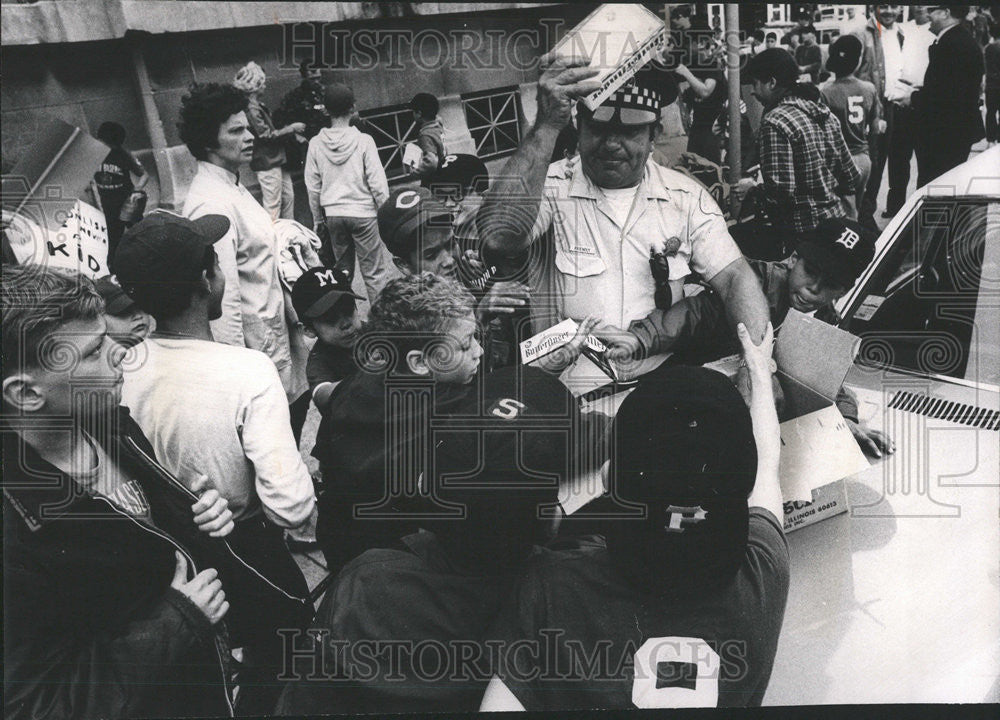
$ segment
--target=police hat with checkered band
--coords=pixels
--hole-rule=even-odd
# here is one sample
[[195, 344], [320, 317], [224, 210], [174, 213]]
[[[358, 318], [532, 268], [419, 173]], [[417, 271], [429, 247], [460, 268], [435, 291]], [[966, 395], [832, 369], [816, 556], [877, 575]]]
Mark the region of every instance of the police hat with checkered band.
[[798, 255], [815, 268], [826, 284], [847, 289], [851, 288], [857, 279], [872, 262], [875, 251], [876, 234], [854, 221], [846, 219], [827, 219], [820, 222], [815, 230], [802, 238], [795, 251]]
[[660, 62], [654, 60], [649, 62], [591, 113], [581, 102], [577, 107], [578, 115], [599, 122], [616, 122], [623, 125], [647, 125], [659, 122], [661, 110], [675, 101], [679, 91], [675, 73], [670, 71]]
[[614, 420], [609, 486], [622, 502], [643, 508], [643, 517], [623, 517], [606, 521], [605, 539], [615, 568], [643, 591], [674, 596], [683, 596], [719, 587], [731, 581], [742, 563], [748, 541], [749, 517], [747, 499], [755, 484], [757, 457], [749, 411], [733, 383], [725, 375], [702, 367], [664, 366], [644, 377], [622, 404]]

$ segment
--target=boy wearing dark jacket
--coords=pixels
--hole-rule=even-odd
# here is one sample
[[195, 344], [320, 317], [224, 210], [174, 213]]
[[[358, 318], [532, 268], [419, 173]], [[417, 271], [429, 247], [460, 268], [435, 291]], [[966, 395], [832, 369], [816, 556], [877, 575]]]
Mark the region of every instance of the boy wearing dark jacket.
[[310, 268], [297, 279], [291, 293], [293, 306], [307, 335], [316, 339], [307, 359], [306, 374], [313, 403], [324, 415], [327, 402], [336, 385], [355, 371], [353, 348], [360, 330], [355, 301], [362, 299], [351, 291], [350, 282], [346, 275], [330, 268]]
[[446, 155], [446, 151], [443, 141], [443, 126], [438, 116], [439, 102], [436, 97], [428, 93], [417, 93], [409, 103], [414, 116], [414, 121], [418, 127], [418, 137], [417, 144], [422, 152], [420, 161], [412, 173], [420, 178], [425, 186], [428, 179], [443, 163]]
[[372, 308], [367, 327], [357, 342], [356, 357], [367, 358], [359, 370], [336, 386], [327, 404], [327, 416], [312, 453], [319, 461], [325, 489], [318, 501], [317, 537], [332, 573], [368, 548], [381, 547], [418, 528], [421, 507], [418, 483], [425, 466], [428, 423], [432, 415], [449, 414], [473, 389], [483, 351], [478, 341], [473, 296], [453, 280], [425, 273], [397, 279], [387, 285]]
[[229, 650], [224, 619], [229, 608], [217, 571], [208, 567], [209, 534], [219, 537], [232, 531], [232, 514], [215, 490], [188, 496], [163, 480], [147, 440], [119, 403], [121, 383], [121, 348], [108, 336], [101, 298], [86, 278], [30, 266], [4, 267], [2, 289], [3, 353], [2, 423], [4, 471], [4, 715], [9, 718], [184, 717], [232, 715]]
[[[839, 219], [823, 220], [815, 232], [803, 236], [795, 252], [786, 260], [775, 262], [747, 259], [759, 278], [769, 307], [771, 320], [777, 333], [790, 308], [835, 325], [841, 320], [833, 304], [847, 292], [872, 261], [875, 249], [875, 240], [871, 233], [854, 221]], [[636, 339], [636, 352], [641, 355], [675, 351], [696, 362], [704, 362], [738, 352], [734, 334], [727, 324], [724, 309], [715, 294], [707, 290], [677, 302], [668, 310], [655, 310], [643, 319], [633, 322], [629, 329]], [[836, 403], [859, 445], [877, 457], [894, 451], [892, 440], [886, 435], [859, 422], [856, 397], [848, 390], [842, 387]], [[612, 350], [612, 356], [625, 351]]]
[[[463, 423], [446, 428], [444, 413], [434, 415], [443, 423], [434, 430], [434, 471], [423, 479], [433, 497], [453, 511], [463, 507], [466, 514], [444, 513], [448, 517], [423, 523], [427, 530], [402, 536], [385, 547], [369, 549], [346, 565], [326, 594], [309, 633], [296, 642], [296, 656], [306, 663], [291, 662], [288, 673], [299, 681], [285, 689], [277, 713], [298, 716], [332, 711], [351, 713], [469, 712], [477, 709], [492, 671], [485, 633], [534, 546], [548, 538], [552, 525], [543, 508], [555, 508], [559, 481], [567, 478], [570, 438], [566, 431], [579, 421], [577, 403], [557, 379], [535, 368], [507, 368], [485, 375], [461, 400], [448, 404], [447, 413]], [[370, 662], [364, 658], [365, 647], [397, 647], [398, 652], [377, 652]], [[426, 647], [450, 648], [439, 660], [430, 661]], [[336, 661], [323, 645], [329, 641], [344, 649]], [[447, 476], [475, 479], [448, 483]], [[334, 661], [316, 663], [318, 656]]]

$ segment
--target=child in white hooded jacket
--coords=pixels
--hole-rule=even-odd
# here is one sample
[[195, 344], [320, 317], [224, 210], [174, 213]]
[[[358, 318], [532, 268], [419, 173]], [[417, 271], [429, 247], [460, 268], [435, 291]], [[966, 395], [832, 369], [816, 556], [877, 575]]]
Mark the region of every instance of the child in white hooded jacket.
[[322, 130], [309, 142], [304, 171], [304, 178], [316, 231], [324, 240], [321, 258], [328, 266], [341, 268], [353, 278], [356, 256], [364, 280], [371, 303], [387, 282], [399, 275], [380, 238], [377, 223], [377, 209], [389, 196], [387, 179], [373, 138], [349, 124], [355, 112], [354, 92], [345, 85], [334, 83], [326, 87], [324, 101], [331, 118], [331, 126]]

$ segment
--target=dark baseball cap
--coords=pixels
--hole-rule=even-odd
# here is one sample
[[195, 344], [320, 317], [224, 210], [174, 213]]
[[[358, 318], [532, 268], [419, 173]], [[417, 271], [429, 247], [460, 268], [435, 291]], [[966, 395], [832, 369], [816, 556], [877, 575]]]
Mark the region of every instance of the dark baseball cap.
[[614, 453], [608, 482], [620, 500], [645, 507], [645, 516], [607, 520], [605, 529], [608, 551], [617, 570], [644, 591], [678, 596], [721, 586], [732, 580], [744, 559], [748, 538], [749, 514], [747, 499], [755, 484], [757, 456], [749, 410], [733, 383], [725, 375], [705, 368], [688, 366], [663, 367], [644, 377], [621, 405], [612, 427]]
[[452, 553], [489, 566], [502, 565], [524, 559], [534, 542], [545, 541], [544, 532], [558, 511], [558, 488], [574, 472], [572, 452], [581, 421], [578, 404], [557, 378], [535, 368], [508, 367], [481, 376], [470, 388], [467, 397], [444, 417], [439, 411], [435, 419], [455, 423], [435, 433], [433, 485], [427, 488], [439, 502], [465, 508], [463, 517], [435, 521], [430, 527]]
[[792, 56], [786, 49], [776, 47], [765, 50], [761, 53], [752, 57], [747, 63], [744, 74], [749, 81], [757, 80], [766, 81], [772, 78], [776, 79], [778, 87], [790, 87], [796, 84], [799, 74], [799, 68]]
[[204, 268], [205, 248], [220, 240], [230, 229], [230, 219], [221, 215], [206, 215], [196, 219], [189, 219], [166, 210], [158, 209], [148, 214], [145, 218], [125, 232], [116, 248], [114, 265], [119, 283], [130, 296], [134, 295], [136, 285], [154, 283], [193, 282], [199, 279]]
[[453, 214], [442, 202], [435, 200], [431, 192], [426, 187], [395, 190], [379, 209], [377, 215], [379, 231], [381, 238], [392, 254], [398, 257], [406, 256], [416, 247], [421, 227], [430, 224], [438, 227], [450, 226], [454, 219]]
[[829, 47], [829, 56], [825, 66], [829, 72], [839, 75], [847, 74], [855, 71], [861, 59], [863, 48], [861, 40], [853, 34], [846, 34], [837, 38]]
[[301, 318], [312, 319], [320, 317], [328, 311], [340, 300], [346, 296], [361, 301], [361, 297], [352, 292], [350, 280], [344, 271], [327, 268], [309, 268], [294, 283], [291, 294], [293, 307], [297, 315]]
[[874, 232], [865, 228], [855, 221], [844, 219], [827, 219], [820, 222], [814, 231], [804, 236], [795, 250], [797, 254], [816, 269], [827, 284], [847, 288], [852, 287], [857, 279], [874, 259], [876, 236]]
[[130, 310], [135, 307], [135, 303], [125, 292], [113, 276], [109, 275], [96, 279], [94, 282], [95, 288], [104, 300], [107, 314], [112, 315], [120, 315]]
[[430, 175], [425, 184], [431, 191], [436, 199], [446, 195], [451, 196], [464, 195], [467, 189], [472, 189], [481, 194], [488, 189], [490, 175], [484, 162], [476, 156], [471, 154], [452, 154], [446, 156], [440, 167]]

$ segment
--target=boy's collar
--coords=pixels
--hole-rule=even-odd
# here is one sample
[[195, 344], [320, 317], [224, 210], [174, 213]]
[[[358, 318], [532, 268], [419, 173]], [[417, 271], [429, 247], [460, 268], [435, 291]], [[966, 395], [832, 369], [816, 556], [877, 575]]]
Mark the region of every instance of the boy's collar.
[[[31, 531], [37, 531], [50, 522], [72, 514], [77, 502], [87, 496], [85, 490], [69, 475], [61, 471], [45, 458], [17, 432], [9, 418], [0, 418], [4, 463], [3, 493]], [[120, 405], [117, 409], [118, 421], [108, 423], [109, 429], [114, 431], [113, 442], [117, 443], [122, 426], [131, 415], [127, 408]]]

